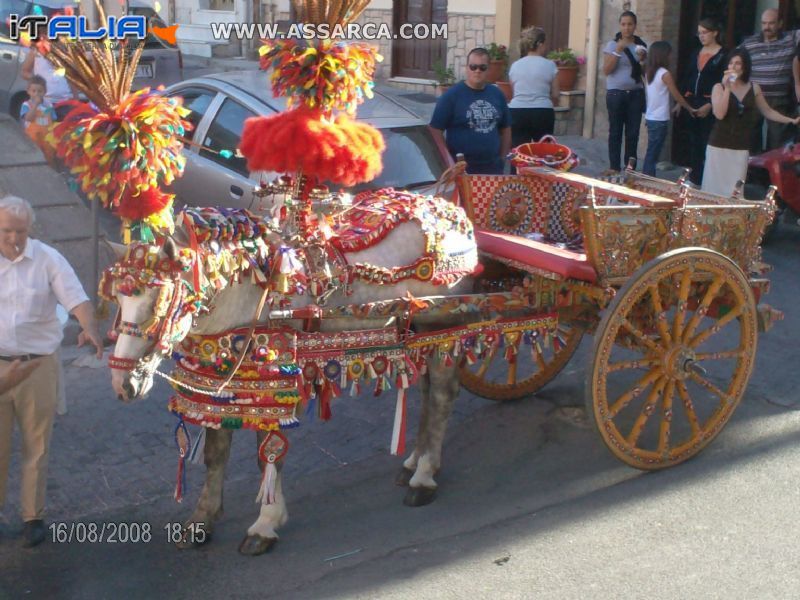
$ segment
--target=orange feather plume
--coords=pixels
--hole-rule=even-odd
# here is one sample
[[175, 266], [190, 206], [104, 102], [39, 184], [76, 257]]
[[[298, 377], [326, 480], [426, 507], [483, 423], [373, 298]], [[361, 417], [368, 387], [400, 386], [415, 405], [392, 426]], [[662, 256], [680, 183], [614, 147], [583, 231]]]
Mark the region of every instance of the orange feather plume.
[[241, 152], [248, 159], [248, 166], [251, 171], [262, 170], [283, 173], [297, 172], [326, 181], [347, 186], [370, 181], [382, 171], [381, 155], [385, 147], [383, 138], [379, 131], [369, 125], [355, 121], [344, 115], [339, 115], [333, 123], [323, 119], [319, 110], [301, 107], [277, 115], [247, 119], [245, 124], [240, 145]]

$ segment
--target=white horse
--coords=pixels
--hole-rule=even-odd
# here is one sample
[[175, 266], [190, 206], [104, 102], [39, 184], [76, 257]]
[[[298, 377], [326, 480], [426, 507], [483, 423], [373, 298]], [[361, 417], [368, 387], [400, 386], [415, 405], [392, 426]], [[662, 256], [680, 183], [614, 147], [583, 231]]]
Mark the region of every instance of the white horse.
[[[437, 486], [435, 475], [440, 468], [441, 450], [447, 422], [459, 387], [456, 361], [446, 361], [428, 357], [426, 370], [419, 378], [423, 402], [416, 442], [397, 479], [398, 485], [409, 485], [403, 502], [411, 507], [425, 505], [434, 499]], [[112, 358], [112, 385], [120, 399], [127, 401], [146, 395], [152, 386], [152, 372], [163, 357], [153, 347], [153, 341], [139, 336], [151, 319], [162, 287], [157, 277], [140, 283], [136, 294], [131, 292], [131, 282], [117, 272], [113, 294], [120, 307], [121, 320], [128, 327], [121, 329]], [[216, 292], [210, 300], [211, 313], [203, 315], [184, 314], [175, 328], [171, 343], [188, 334], [218, 334], [249, 325], [262, 294], [262, 287], [253, 283], [253, 277], [242, 277], [240, 282], [233, 282]], [[207, 428], [204, 452], [206, 479], [196, 508], [184, 525], [183, 548], [208, 539], [222, 510], [222, 493], [225, 468], [230, 452], [232, 429]], [[425, 253], [426, 234], [418, 222], [411, 220], [398, 225], [373, 247], [344, 255], [349, 265], [360, 263], [389, 268], [413, 264]], [[357, 279], [352, 285], [352, 295], [346, 295], [339, 289], [328, 298], [326, 308], [401, 298], [409, 293], [416, 297], [463, 293], [472, 285], [469, 277], [461, 277], [446, 287], [413, 278], [387, 285], [375, 285]], [[243, 554], [256, 555], [267, 551], [278, 538], [277, 529], [287, 521], [287, 511], [281, 485], [279, 463], [273, 503], [262, 503], [258, 518], [248, 529], [239, 549]], [[468, 225], [467, 230], [449, 230], [443, 240], [443, 246], [461, 257], [470, 270], [477, 266], [477, 251], [471, 227], [460, 209], [450, 206]], [[320, 330], [332, 332], [386, 327], [386, 320], [339, 318], [321, 321]], [[175, 260], [191, 247], [191, 238], [185, 229], [180, 229], [157, 250], [161, 259]], [[464, 321], [463, 315], [449, 319], [419, 315], [412, 318], [415, 331], [439, 329]], [[292, 308], [310, 304], [309, 295], [292, 297]], [[190, 269], [181, 275], [184, 285], [192, 281]], [[194, 535], [202, 527], [204, 535]], [[265, 433], [259, 431], [259, 444]]]

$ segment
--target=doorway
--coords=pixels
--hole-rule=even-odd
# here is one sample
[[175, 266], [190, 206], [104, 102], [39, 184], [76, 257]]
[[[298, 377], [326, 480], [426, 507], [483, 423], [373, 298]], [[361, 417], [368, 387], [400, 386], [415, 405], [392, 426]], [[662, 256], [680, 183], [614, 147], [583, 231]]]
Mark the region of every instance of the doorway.
[[570, 2], [562, 0], [523, 0], [522, 7], [522, 29], [529, 26], [536, 26], [544, 28], [547, 38], [547, 47], [552, 50], [567, 48], [569, 44], [569, 34]]
[[[447, 48], [445, 39], [405, 40], [397, 37], [392, 42], [392, 76], [397, 76], [426, 79], [435, 79], [434, 65], [438, 63], [443, 67], [447, 67]], [[405, 23], [447, 24], [447, 0], [394, 0], [393, 7], [393, 33], [398, 35], [400, 26]]]

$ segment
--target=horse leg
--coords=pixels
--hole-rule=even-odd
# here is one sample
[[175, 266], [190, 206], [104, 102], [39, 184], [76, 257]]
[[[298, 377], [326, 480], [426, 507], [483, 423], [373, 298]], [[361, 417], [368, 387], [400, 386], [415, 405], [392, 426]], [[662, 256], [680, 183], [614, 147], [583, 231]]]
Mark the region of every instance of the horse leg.
[[430, 403], [428, 400], [430, 381], [429, 375], [427, 371], [420, 375], [417, 382], [422, 398], [420, 417], [418, 429], [413, 451], [404, 461], [402, 466], [396, 477], [395, 481], [395, 485], [407, 487], [417, 468], [419, 457], [423, 455], [428, 443], [427, 439], [428, 425], [430, 414]]
[[229, 429], [219, 429], [207, 428], [204, 450], [204, 462], [206, 466], [206, 479], [200, 497], [193, 513], [183, 526], [182, 539], [176, 545], [181, 548], [187, 548], [203, 544], [209, 540], [213, 530], [214, 522], [221, 516], [223, 508], [223, 489], [225, 470], [230, 453], [233, 431]]
[[404, 463], [404, 467], [414, 472], [409, 481], [409, 488], [404, 499], [404, 504], [411, 506], [422, 506], [434, 501], [437, 485], [434, 478], [440, 467], [441, 461], [441, 451], [447, 424], [456, 397], [459, 391], [458, 370], [456, 365], [448, 366], [437, 360], [428, 360], [427, 378], [421, 378], [420, 382], [423, 401], [423, 409], [420, 425], [420, 430], [414, 452]]
[[[261, 504], [259, 518], [248, 528], [247, 535], [239, 545], [239, 553], [246, 555], [255, 556], [267, 552], [277, 542], [278, 536], [275, 530], [285, 524], [288, 519], [288, 514], [282, 489], [282, 473], [283, 460], [276, 462], [277, 474], [275, 492], [275, 502], [271, 504]], [[259, 430], [257, 438], [259, 446], [267, 433]], [[266, 467], [265, 463], [259, 460], [259, 466], [262, 472]]]

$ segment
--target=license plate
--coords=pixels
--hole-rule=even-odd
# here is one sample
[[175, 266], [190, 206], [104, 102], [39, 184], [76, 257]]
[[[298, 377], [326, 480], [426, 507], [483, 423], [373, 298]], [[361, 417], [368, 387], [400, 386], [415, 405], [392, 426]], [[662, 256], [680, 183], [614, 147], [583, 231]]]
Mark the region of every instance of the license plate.
[[141, 64], [137, 66], [135, 74], [135, 78], [154, 78], [154, 69], [152, 64]]

